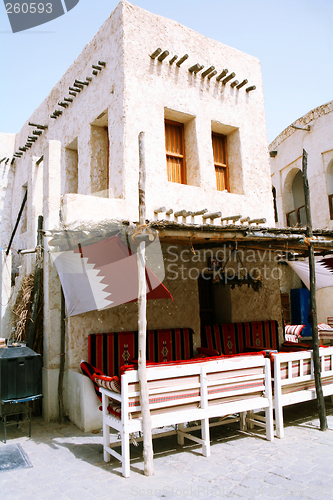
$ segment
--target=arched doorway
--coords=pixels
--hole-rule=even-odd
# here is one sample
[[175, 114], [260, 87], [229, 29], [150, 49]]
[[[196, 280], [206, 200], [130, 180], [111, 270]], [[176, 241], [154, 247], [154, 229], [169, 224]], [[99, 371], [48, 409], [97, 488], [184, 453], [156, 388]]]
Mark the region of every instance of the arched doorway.
[[306, 222], [305, 199], [303, 181], [303, 176], [302, 171], [299, 170], [293, 178], [291, 185], [291, 193], [292, 197], [291, 201], [293, 206], [293, 210], [286, 212], [287, 224], [290, 227], [300, 226], [298, 227], [306, 226]]
[[333, 220], [333, 158], [329, 163], [327, 169], [327, 186], [328, 198], [330, 215], [330, 219]]

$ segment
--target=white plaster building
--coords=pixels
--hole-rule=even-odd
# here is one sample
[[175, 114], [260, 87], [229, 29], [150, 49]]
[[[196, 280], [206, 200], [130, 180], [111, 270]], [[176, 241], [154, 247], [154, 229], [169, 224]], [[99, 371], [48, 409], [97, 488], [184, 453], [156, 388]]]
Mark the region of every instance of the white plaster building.
[[[269, 146], [271, 159], [272, 184], [276, 191], [277, 227], [296, 226], [304, 226], [306, 222], [304, 192], [302, 176], [302, 160], [303, 148], [308, 154], [308, 174], [312, 222], [314, 228], [331, 230], [333, 225], [333, 100], [310, 111], [285, 129]], [[330, 287], [317, 290], [317, 297], [318, 321], [326, 323], [328, 317], [333, 316], [333, 289]], [[298, 288], [302, 286], [300, 280], [294, 272], [287, 268], [281, 292], [289, 293], [290, 288]]]
[[[8, 256], [3, 251], [2, 298], [10, 298], [9, 305], [2, 299], [2, 337], [11, 334], [12, 307], [23, 276], [34, 270], [35, 254], [20, 256], [18, 250], [36, 247], [37, 215], [44, 216], [44, 230], [51, 230], [67, 225], [93, 224], [105, 220], [138, 221], [138, 177], [139, 167], [138, 134], [144, 130], [147, 177], [146, 196], [147, 218], [192, 223], [204, 230], [202, 215], [176, 219], [175, 215], [155, 214], [154, 209], [163, 206], [174, 210], [222, 212], [222, 217], [240, 214], [247, 219], [238, 234], [247, 234], [248, 220], [265, 218], [264, 227], [274, 227], [274, 219], [261, 71], [258, 59], [203, 36], [173, 21], [147, 12], [123, 0], [15, 137], [1, 134], [0, 149], [3, 173], [1, 180], [1, 247], [7, 248], [25, 193], [27, 201]], [[66, 337], [65, 409], [70, 418], [84, 430], [95, 428], [100, 419], [89, 380], [79, 373], [79, 361], [87, 356], [88, 333], [137, 329], [137, 304], [128, 304], [112, 309], [90, 312], [66, 319]], [[44, 251], [44, 298], [43, 417], [48, 420], [56, 418], [58, 413], [57, 389], [59, 368], [61, 307], [60, 282], [48, 254]], [[174, 296], [174, 303], [150, 300], [147, 311], [149, 328], [192, 327], [198, 343], [200, 335], [200, 306], [197, 280], [183, 278], [173, 281], [167, 277], [166, 285]], [[217, 320], [222, 321], [280, 319], [279, 284], [268, 277], [263, 278], [263, 286], [259, 293], [247, 288], [224, 291], [217, 307]], [[258, 265], [260, 269], [265, 261], [271, 271], [277, 264], [265, 256]], [[15, 271], [20, 270], [14, 286], [10, 286], [11, 273]], [[170, 140], [176, 136], [180, 142], [178, 148]], [[222, 241], [228, 241], [234, 237], [232, 231]], [[221, 219], [211, 223], [221, 228]], [[192, 266], [190, 258], [184, 266]], [[176, 242], [174, 252], [180, 252]], [[154, 57], [157, 47], [162, 50]], [[186, 249], [191, 254], [189, 242]]]

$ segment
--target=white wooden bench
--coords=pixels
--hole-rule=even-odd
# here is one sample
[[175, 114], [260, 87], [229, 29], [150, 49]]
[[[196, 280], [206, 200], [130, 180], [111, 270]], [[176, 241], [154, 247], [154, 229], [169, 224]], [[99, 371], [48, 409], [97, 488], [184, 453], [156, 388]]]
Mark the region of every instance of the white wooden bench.
[[[179, 444], [184, 444], [184, 437], [202, 445], [203, 456], [209, 457], [210, 452], [209, 418], [220, 417], [237, 414], [237, 417], [227, 421], [240, 421], [241, 429], [245, 429], [247, 422], [246, 412], [257, 409], [265, 409], [265, 422], [256, 421], [257, 425], [266, 428], [266, 439], [273, 440], [273, 421], [270, 364], [269, 360], [260, 355], [250, 356], [245, 355], [228, 358], [220, 358], [213, 360], [189, 362], [184, 364], [168, 363], [147, 367], [147, 373], [150, 409], [152, 428], [177, 425], [175, 430], [157, 434], [158, 437], [177, 433]], [[129, 370], [121, 376], [121, 395], [101, 387], [103, 411], [103, 438], [104, 460], [108, 463], [111, 454], [122, 462], [122, 475], [129, 478], [130, 470], [130, 434], [142, 431], [138, 376], [138, 370]], [[119, 402], [121, 406], [121, 417], [110, 414], [108, 410], [109, 398]], [[187, 422], [197, 421], [201, 421], [201, 438], [190, 434], [193, 428], [183, 426]], [[120, 433], [121, 439], [110, 444], [110, 429], [114, 429]], [[121, 453], [116, 452], [113, 448], [121, 445]]]
[[[312, 351], [298, 351], [287, 353], [279, 353], [273, 354], [274, 366], [274, 401], [276, 428], [276, 436], [282, 439], [284, 435], [283, 414], [283, 407], [288, 405], [311, 400], [316, 398], [313, 358], [313, 352]], [[319, 348], [321, 364], [321, 377], [324, 396], [333, 395], [333, 347]]]

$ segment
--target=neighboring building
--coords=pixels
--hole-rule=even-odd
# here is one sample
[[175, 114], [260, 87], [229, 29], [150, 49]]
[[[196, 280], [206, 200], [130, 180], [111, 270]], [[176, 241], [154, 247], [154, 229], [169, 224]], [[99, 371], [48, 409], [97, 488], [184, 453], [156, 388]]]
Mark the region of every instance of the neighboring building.
[[[312, 224], [315, 229], [332, 230], [333, 226], [333, 100], [312, 110], [284, 130], [269, 146], [271, 162], [272, 183], [276, 198], [276, 223], [278, 227], [301, 227], [306, 225], [305, 203], [302, 172], [302, 162], [303, 148], [308, 154], [308, 179], [309, 183]], [[333, 316], [333, 287], [317, 290], [317, 302], [318, 322], [327, 323], [327, 317]], [[302, 287], [302, 283], [296, 274], [289, 268], [285, 268], [284, 278], [281, 288], [285, 303], [285, 308], [288, 309], [286, 302], [290, 289]]]
[[[2, 299], [2, 337], [11, 335], [12, 309], [24, 276], [34, 271], [35, 254], [18, 255], [18, 250], [36, 247], [37, 216], [43, 214], [45, 231], [98, 224], [106, 220], [121, 220], [130, 224], [138, 220], [138, 181], [139, 163], [138, 134], [145, 131], [146, 185], [147, 220], [167, 219], [161, 231], [167, 276], [165, 282], [175, 301], [148, 301], [148, 328], [190, 327], [194, 329], [197, 346], [200, 341], [200, 320], [207, 311], [200, 302], [198, 280], [188, 275], [195, 264], [201, 270], [207, 266], [207, 259], [194, 263], [192, 248], [198, 242], [202, 245], [219, 241], [231, 248], [242, 248], [244, 265], [261, 271], [266, 266], [268, 274], [262, 277], [262, 287], [259, 292], [250, 287], [224, 287], [215, 291], [209, 321], [233, 322], [275, 319], [281, 323], [278, 279], [271, 279], [277, 263], [266, 253], [260, 254], [260, 238], [271, 238], [274, 217], [261, 71], [258, 59], [203, 36], [171, 20], [154, 15], [123, 0], [15, 137], [3, 135], [0, 141], [3, 172], [2, 183], [1, 246], [6, 249], [26, 192], [27, 201], [8, 256], [3, 255], [2, 298], [9, 297], [9, 305]], [[90, 381], [78, 372], [80, 359], [87, 359], [87, 337], [89, 333], [137, 329], [137, 305], [130, 303], [114, 308], [72, 316], [66, 319], [66, 339], [65, 409], [72, 421], [85, 430], [96, 428], [101, 420]], [[44, 252], [44, 294], [43, 417], [49, 421], [58, 415], [57, 392], [60, 354], [61, 298], [59, 278], [48, 253]], [[226, 218], [240, 214], [245, 220], [232, 225], [217, 218], [209, 224], [199, 215], [189, 214], [206, 208], [211, 213], [220, 212]], [[242, 242], [257, 240], [249, 260]], [[175, 267], [168, 268], [168, 263], [182, 262], [185, 270], [179, 278]], [[173, 214], [153, 213], [161, 206], [173, 209]], [[186, 211], [185, 217], [175, 217], [174, 212]], [[256, 221], [267, 231], [259, 231]], [[229, 262], [237, 270], [239, 264]]]

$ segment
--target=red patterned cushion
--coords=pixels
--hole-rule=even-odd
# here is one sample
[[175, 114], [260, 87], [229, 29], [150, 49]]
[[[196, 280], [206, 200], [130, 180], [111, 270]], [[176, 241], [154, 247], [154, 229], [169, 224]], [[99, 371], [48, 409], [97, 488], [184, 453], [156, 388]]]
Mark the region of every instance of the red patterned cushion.
[[[138, 358], [138, 332], [133, 331], [131, 332], [97, 333], [88, 335], [89, 362], [100, 369], [103, 373], [109, 375], [120, 374], [121, 366], [130, 364], [130, 360]], [[180, 328], [178, 329], [171, 329], [151, 330], [147, 332], [147, 342], [146, 346], [147, 360], [154, 362], [160, 362], [189, 359], [193, 357], [193, 330], [186, 328]]]
[[81, 361], [80, 366], [83, 373], [83, 374], [87, 376], [92, 380], [96, 394], [100, 401], [102, 400], [101, 395], [99, 391], [99, 387], [95, 381], [94, 378], [95, 375], [103, 375], [102, 371], [97, 368], [93, 366], [89, 363], [84, 361]]
[[201, 341], [203, 347], [211, 349], [215, 349], [226, 355], [241, 353], [250, 349], [258, 350], [269, 349], [278, 350], [279, 345], [278, 326], [277, 321], [271, 320], [266, 321], [262, 321], [242, 323], [236, 323], [212, 325], [207, 325], [204, 330]]
[[288, 334], [295, 335], [298, 337], [300, 337], [302, 331], [305, 326], [306, 325], [285, 325], [285, 334]]
[[97, 384], [98, 386], [115, 392], [120, 394], [121, 392], [120, 378], [117, 376], [109, 377], [111, 376], [99, 375], [95, 374], [93, 375], [93, 379]]

